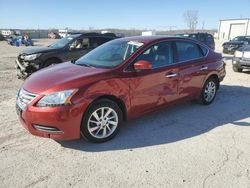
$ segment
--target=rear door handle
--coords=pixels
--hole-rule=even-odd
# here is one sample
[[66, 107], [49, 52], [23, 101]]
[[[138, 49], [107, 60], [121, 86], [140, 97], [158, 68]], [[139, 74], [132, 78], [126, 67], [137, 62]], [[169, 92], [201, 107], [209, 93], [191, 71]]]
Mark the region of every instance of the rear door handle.
[[206, 66], [202, 66], [200, 69], [201, 71], [206, 70], [209, 68]]
[[165, 77], [170, 78], [178, 76], [177, 75], [177, 73], [168, 73], [170, 74], [166, 74]]

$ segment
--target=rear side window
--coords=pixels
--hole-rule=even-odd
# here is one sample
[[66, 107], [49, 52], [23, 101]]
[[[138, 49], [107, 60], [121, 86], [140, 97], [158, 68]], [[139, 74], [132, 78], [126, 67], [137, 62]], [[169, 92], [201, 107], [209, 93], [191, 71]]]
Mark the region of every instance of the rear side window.
[[90, 37], [90, 47], [93, 48], [94, 48], [103, 44], [111, 40], [109, 39], [111, 38], [101, 37]]
[[206, 39], [204, 34], [199, 34], [198, 36], [198, 40], [204, 43], [205, 41], [206, 43]]
[[198, 45], [193, 43], [188, 42], [184, 42], [178, 41], [176, 43], [176, 48], [177, 52], [178, 62], [185, 61], [187, 61], [195, 59], [202, 57], [203, 57], [203, 55], [200, 50]]

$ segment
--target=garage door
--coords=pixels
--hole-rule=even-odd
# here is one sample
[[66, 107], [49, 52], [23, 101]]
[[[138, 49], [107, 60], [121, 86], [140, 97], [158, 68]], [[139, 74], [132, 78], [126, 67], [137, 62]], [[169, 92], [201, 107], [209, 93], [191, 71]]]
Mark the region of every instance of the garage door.
[[233, 38], [241, 35], [245, 35], [245, 25], [244, 23], [242, 24], [231, 24], [230, 26], [230, 30], [229, 39], [233, 39]]

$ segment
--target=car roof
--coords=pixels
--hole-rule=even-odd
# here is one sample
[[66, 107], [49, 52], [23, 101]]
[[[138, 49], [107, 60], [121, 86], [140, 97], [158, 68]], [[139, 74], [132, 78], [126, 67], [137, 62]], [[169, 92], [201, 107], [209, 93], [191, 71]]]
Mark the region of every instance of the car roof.
[[112, 33], [104, 33], [106, 34], [99, 33], [92, 32], [88, 33], [70, 33], [70, 36], [76, 37], [85, 36], [89, 36], [100, 37], [115, 38], [116, 38], [116, 35]]
[[155, 35], [151, 36], [140, 36], [128, 37], [117, 39], [115, 40], [131, 41], [135, 41], [144, 43], [144, 44], [153, 42], [157, 42], [163, 40], [169, 40], [178, 39], [182, 39], [186, 41], [192, 41], [200, 43], [200, 42], [194, 39], [187, 38], [185, 37], [181, 37], [169, 35]]
[[[242, 36], [236, 36], [239, 37], [247, 38], [250, 37], [250, 35], [245, 36], [241, 35]], [[235, 37], [235, 38], [236, 38], [236, 37]]]

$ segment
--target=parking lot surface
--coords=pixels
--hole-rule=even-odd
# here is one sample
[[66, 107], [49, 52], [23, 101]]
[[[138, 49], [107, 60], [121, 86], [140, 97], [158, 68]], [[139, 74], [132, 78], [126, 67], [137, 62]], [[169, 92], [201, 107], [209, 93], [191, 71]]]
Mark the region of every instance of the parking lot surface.
[[[221, 87], [214, 102], [208, 106], [203, 106], [193, 102], [182, 104], [150, 114], [126, 123], [118, 135], [111, 141], [100, 144], [93, 144], [83, 140], [60, 142], [31, 135], [19, 124], [15, 110], [15, 98], [16, 92], [23, 82], [17, 79], [14, 64], [15, 59], [20, 51], [26, 47], [18, 47], [8, 46], [6, 42], [0, 42], [0, 84], [1, 88], [0, 97], [0, 187], [92, 187], [204, 187], [242, 187], [250, 187], [250, 72], [236, 73], [232, 71], [231, 56], [225, 55], [226, 68], [227, 74], [225, 80], [221, 83]], [[53, 41], [46, 39], [34, 41], [36, 45], [48, 44]], [[221, 51], [221, 44], [217, 42], [216, 51]]]

